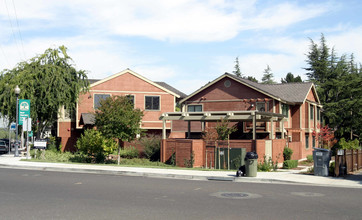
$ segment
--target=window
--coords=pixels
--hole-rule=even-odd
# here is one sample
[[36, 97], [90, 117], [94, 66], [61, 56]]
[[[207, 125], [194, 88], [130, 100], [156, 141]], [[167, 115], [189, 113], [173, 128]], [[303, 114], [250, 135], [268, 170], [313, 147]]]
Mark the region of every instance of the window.
[[103, 100], [108, 99], [106, 98], [110, 97], [110, 94], [94, 94], [94, 109], [98, 109], [100, 105], [100, 102]]
[[289, 105], [285, 104], [282, 104], [282, 114], [287, 117], [288, 117], [289, 113]]
[[268, 109], [265, 109], [265, 102], [257, 102], [256, 105], [256, 110], [264, 112]]
[[312, 138], [312, 144], [313, 148], [315, 148], [315, 144], [316, 144], [315, 138]]
[[135, 105], [134, 100], [134, 95], [126, 95], [126, 96], [130, 102], [133, 106]]
[[190, 112], [202, 112], [202, 105], [188, 105], [187, 111]]
[[310, 105], [310, 119], [313, 120], [314, 116], [314, 106], [312, 105]]
[[319, 122], [320, 118], [320, 109], [321, 108], [317, 107], [317, 119]]
[[160, 110], [160, 97], [158, 96], [146, 96], [145, 99], [145, 109], [148, 110]]
[[309, 134], [305, 134], [305, 144], [307, 150], [309, 147]]

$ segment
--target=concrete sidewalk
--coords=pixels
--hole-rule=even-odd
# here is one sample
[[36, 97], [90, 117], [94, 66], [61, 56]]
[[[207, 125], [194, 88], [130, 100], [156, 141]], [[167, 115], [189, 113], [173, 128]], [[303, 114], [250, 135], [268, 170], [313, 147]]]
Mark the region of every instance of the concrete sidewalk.
[[246, 182], [273, 183], [298, 184], [303, 184], [334, 187], [362, 188], [362, 172], [357, 173], [354, 175], [350, 175], [345, 178], [341, 177], [323, 177], [311, 175], [301, 174], [301, 170], [282, 170], [279, 172], [258, 172], [256, 177], [235, 177], [236, 171], [205, 171], [181, 169], [145, 168], [104, 165], [82, 164], [49, 163], [43, 162], [39, 162], [21, 161], [21, 159], [25, 159], [25, 157], [14, 157], [14, 155], [5, 154], [0, 156], [0, 167], [5, 168], [25, 169], [49, 171], [88, 173], [106, 174], [119, 175], [138, 176], [162, 178], [189, 179], [192, 180], [208, 180], [223, 181]]

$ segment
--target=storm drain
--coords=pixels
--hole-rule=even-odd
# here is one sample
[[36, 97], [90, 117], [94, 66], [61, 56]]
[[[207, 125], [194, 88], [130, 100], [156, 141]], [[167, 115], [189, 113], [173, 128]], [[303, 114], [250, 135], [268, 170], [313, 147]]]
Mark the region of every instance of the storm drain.
[[319, 197], [324, 196], [324, 194], [312, 192], [291, 192], [292, 195], [300, 196], [305, 197]]
[[235, 199], [247, 199], [258, 198], [262, 197], [262, 196], [258, 194], [254, 194], [245, 192], [217, 192], [210, 195], [218, 198]]

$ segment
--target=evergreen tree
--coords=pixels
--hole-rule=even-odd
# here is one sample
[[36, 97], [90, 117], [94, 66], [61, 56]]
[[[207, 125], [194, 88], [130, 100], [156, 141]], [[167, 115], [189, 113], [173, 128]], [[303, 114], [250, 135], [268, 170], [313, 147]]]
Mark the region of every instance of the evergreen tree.
[[311, 40], [310, 52], [307, 55], [307, 62], [308, 66], [306, 69], [309, 80], [315, 83], [320, 100], [324, 107], [324, 117], [325, 123], [336, 130], [335, 134], [337, 138], [341, 138], [352, 139], [357, 138], [362, 139], [362, 114], [360, 110], [362, 106], [362, 71], [361, 64], [357, 65], [352, 54], [348, 60], [345, 55], [338, 57], [335, 52], [334, 49], [330, 50], [323, 35], [321, 37], [319, 46]]
[[255, 77], [251, 76], [249, 76], [245, 79], [251, 80], [250, 81], [258, 83], [258, 81]]
[[281, 79], [281, 83], [289, 83], [298, 82], [302, 82], [302, 80], [300, 76], [299, 75], [296, 77], [295, 78], [293, 74], [289, 72], [286, 76], [286, 77]]
[[271, 69], [269, 65], [266, 66], [268, 67], [264, 70], [264, 74], [262, 78], [262, 83], [265, 84], [275, 84], [275, 80], [274, 82], [273, 77], [274, 77]]
[[234, 65], [235, 70], [232, 72], [238, 77], [243, 77], [240, 69], [238, 57], [236, 57], [235, 62], [235, 67]]

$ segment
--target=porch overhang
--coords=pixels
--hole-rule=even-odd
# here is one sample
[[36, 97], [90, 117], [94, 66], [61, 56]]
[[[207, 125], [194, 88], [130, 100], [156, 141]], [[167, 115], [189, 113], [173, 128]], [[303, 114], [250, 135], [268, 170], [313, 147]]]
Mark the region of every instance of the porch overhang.
[[211, 111], [209, 112], [176, 112], [164, 113], [160, 116], [159, 120], [173, 120], [196, 121], [220, 121], [221, 119], [225, 119], [232, 122], [239, 121], [251, 121], [255, 118], [257, 122], [267, 122], [271, 120], [276, 121], [282, 121], [285, 117], [284, 115], [270, 112], [252, 111]]
[[[264, 112], [255, 110], [253, 111], [219, 111], [197, 112], [177, 112], [163, 113], [159, 119], [163, 121], [163, 126], [162, 139], [166, 139], [166, 133], [165, 126], [167, 120], [181, 120], [189, 122], [188, 128], [188, 132], [190, 135], [190, 125], [191, 121], [211, 122], [214, 121], [227, 120], [231, 122], [249, 121], [253, 121], [253, 140], [257, 139], [256, 138], [256, 122], [280, 122], [285, 120], [287, 118], [282, 114], [268, 112]], [[284, 123], [280, 123], [282, 124], [282, 129], [284, 129]], [[284, 137], [283, 132], [282, 137], [283, 139]]]

